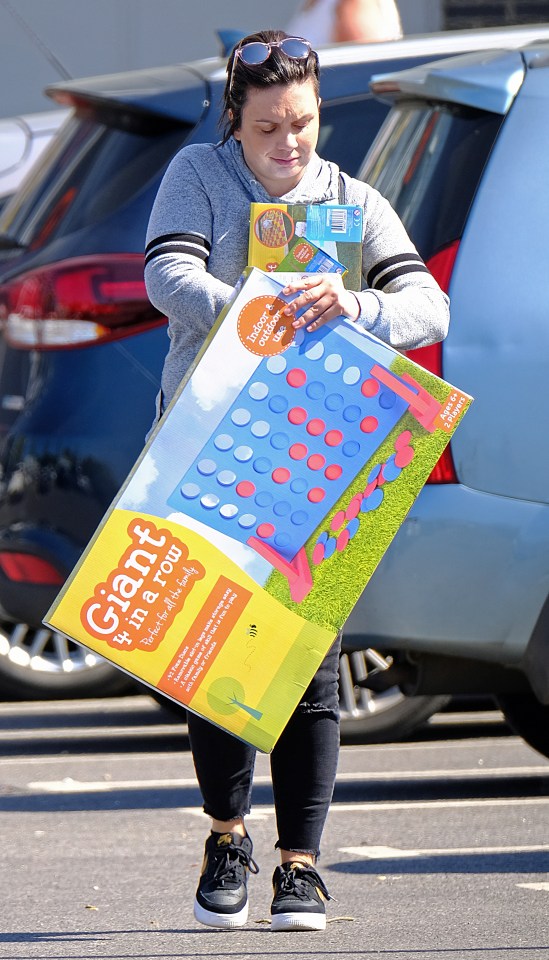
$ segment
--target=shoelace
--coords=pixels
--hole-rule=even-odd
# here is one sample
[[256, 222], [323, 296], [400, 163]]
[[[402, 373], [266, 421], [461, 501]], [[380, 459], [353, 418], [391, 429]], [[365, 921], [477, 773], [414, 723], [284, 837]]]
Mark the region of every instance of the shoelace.
[[250, 854], [240, 846], [232, 843], [223, 846], [216, 851], [214, 873], [216, 880], [222, 884], [227, 881], [236, 882], [240, 882], [240, 878], [237, 874], [244, 868], [249, 869], [251, 873], [257, 874], [259, 871], [259, 867]]
[[310, 895], [305, 884], [308, 883], [319, 890], [327, 901], [333, 899], [329, 893], [322, 879], [316, 871], [312, 868], [303, 867], [298, 869], [292, 868], [286, 871], [282, 871], [279, 875], [280, 892], [284, 894], [291, 894], [302, 900], [310, 899]]

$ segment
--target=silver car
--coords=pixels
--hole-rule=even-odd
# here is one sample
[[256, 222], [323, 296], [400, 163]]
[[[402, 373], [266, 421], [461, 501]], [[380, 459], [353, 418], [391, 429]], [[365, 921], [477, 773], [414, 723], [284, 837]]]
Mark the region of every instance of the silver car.
[[360, 175], [389, 198], [435, 275], [450, 294], [452, 320], [447, 341], [414, 357], [475, 397], [474, 403], [369, 584], [345, 629], [348, 645], [391, 651], [391, 658], [365, 681], [371, 689], [382, 690], [396, 683], [405, 694], [424, 695], [479, 692], [495, 694], [509, 723], [532, 746], [549, 757], [549, 322], [549, 267], [547, 233], [549, 222], [549, 43], [538, 43], [521, 49], [461, 56], [373, 79], [373, 92], [394, 104], [366, 159]]

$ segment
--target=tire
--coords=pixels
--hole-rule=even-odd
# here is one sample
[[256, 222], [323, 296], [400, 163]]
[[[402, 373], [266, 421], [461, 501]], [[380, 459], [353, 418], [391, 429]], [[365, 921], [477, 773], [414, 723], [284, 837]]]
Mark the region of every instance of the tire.
[[9, 700], [35, 700], [76, 699], [84, 697], [101, 697], [121, 695], [133, 691], [133, 680], [100, 657], [61, 634], [45, 628], [33, 628], [26, 624], [0, 621], [0, 697]]
[[531, 747], [546, 757], [549, 757], [549, 705], [542, 704], [533, 693], [519, 694], [502, 694], [496, 696], [497, 702], [512, 730], [524, 740]]
[[388, 666], [392, 659], [388, 653], [383, 655], [372, 649], [343, 652], [340, 658], [339, 686], [340, 690], [341, 738], [347, 742], [378, 743], [402, 740], [426, 722], [432, 715], [445, 707], [451, 698], [447, 696], [427, 696], [407, 697], [396, 686], [379, 693], [357, 686], [357, 681], [365, 678], [373, 667]]

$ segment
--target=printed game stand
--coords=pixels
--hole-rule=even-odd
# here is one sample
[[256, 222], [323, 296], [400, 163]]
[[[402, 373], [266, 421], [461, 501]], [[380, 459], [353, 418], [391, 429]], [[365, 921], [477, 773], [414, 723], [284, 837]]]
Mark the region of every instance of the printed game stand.
[[[175, 488], [168, 501], [173, 508], [253, 548], [288, 578], [292, 600], [300, 602], [312, 589], [312, 579], [304, 545], [365, 464], [408, 410], [426, 430], [431, 430], [441, 405], [408, 375], [398, 377], [368, 355], [368, 339], [349, 340], [341, 329], [325, 326], [313, 335], [299, 332], [297, 349], [263, 358]], [[401, 471], [398, 463], [386, 466], [385, 480]], [[285, 323], [279, 311], [275, 322]]]

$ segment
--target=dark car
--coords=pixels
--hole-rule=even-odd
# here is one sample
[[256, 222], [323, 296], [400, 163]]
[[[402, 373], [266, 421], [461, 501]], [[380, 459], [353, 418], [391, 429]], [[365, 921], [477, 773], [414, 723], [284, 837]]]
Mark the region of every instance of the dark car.
[[[142, 447], [152, 417], [167, 341], [166, 321], [148, 303], [143, 282], [143, 253], [148, 216], [163, 173], [173, 154], [185, 143], [218, 140], [219, 103], [225, 76], [225, 61], [220, 59], [61, 83], [47, 90], [56, 103], [73, 111], [42, 159], [40, 170], [28, 179], [0, 218], [0, 619], [0, 696], [49, 697], [116, 692], [128, 684], [125, 676], [65, 638], [42, 628], [41, 619], [83, 550]], [[388, 44], [335, 46], [321, 51], [322, 105], [319, 152], [355, 176], [389, 107], [370, 94], [371, 75], [401, 69], [462, 51], [496, 46], [513, 47], [549, 31], [549, 27], [452, 33], [410, 38]], [[355, 679], [380, 659], [374, 650], [360, 651], [342, 671], [342, 698], [349, 727], [369, 728], [373, 739], [405, 732], [443, 703], [442, 698], [420, 697], [409, 703], [395, 690], [375, 695], [362, 690], [357, 701]]]

